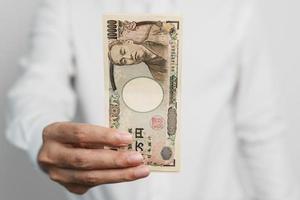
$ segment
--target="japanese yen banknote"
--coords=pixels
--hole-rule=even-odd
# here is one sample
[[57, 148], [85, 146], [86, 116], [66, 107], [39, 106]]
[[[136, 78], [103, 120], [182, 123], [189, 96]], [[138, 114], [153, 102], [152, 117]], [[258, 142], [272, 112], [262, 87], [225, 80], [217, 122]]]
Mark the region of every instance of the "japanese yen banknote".
[[134, 142], [127, 147], [118, 150], [127, 150], [138, 151], [143, 155], [145, 164], [149, 165], [151, 171], [178, 171], [180, 162], [179, 155], [180, 116], [181, 74], [181, 21], [179, 17], [158, 16], [106, 15], [103, 22], [104, 26], [105, 74], [106, 106], [106, 113], [107, 125], [113, 128], [128, 132], [133, 135]]

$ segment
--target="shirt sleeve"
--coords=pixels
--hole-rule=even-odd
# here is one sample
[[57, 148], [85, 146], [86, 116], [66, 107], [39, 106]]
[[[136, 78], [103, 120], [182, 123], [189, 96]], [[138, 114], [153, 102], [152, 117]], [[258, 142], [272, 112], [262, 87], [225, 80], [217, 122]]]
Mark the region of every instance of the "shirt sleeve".
[[54, 122], [61, 121], [68, 121], [73, 119], [76, 106], [76, 99], [71, 82], [74, 73], [74, 69], [72, 63], [72, 51], [70, 37], [70, 27], [66, 2], [62, 0], [43, 0], [40, 5], [32, 31], [28, 54], [22, 59], [20, 63], [23, 73], [20, 78], [11, 89], [8, 95], [7, 107], [7, 127], [6, 134], [9, 141], [18, 147], [26, 151], [29, 155], [35, 167], [38, 168], [37, 161], [37, 155], [42, 143], [42, 131], [44, 127]]
[[236, 118], [236, 128], [243, 160], [246, 165], [246, 169], [249, 175], [250, 181], [253, 187], [253, 199], [264, 200], [293, 200], [300, 199], [297, 193], [296, 183], [291, 172], [292, 169], [289, 161], [285, 144], [286, 130], [284, 122], [278, 108], [277, 94], [275, 92], [273, 71], [268, 54], [267, 44], [260, 21], [257, 6], [254, 2], [245, 6], [244, 14], [245, 20], [240, 48], [239, 77], [235, 98]]

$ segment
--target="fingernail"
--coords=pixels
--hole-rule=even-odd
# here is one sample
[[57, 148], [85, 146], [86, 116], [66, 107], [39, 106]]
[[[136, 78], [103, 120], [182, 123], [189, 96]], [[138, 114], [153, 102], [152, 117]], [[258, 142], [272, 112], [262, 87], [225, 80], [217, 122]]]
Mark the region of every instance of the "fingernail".
[[135, 153], [131, 153], [128, 157], [127, 159], [129, 163], [135, 164], [136, 163], [141, 163], [143, 160], [143, 156], [139, 153], [133, 152]]
[[142, 166], [136, 169], [136, 171], [134, 173], [136, 178], [141, 178], [145, 177], [149, 175], [150, 171], [148, 167], [144, 165], [145, 166]]
[[120, 138], [122, 141], [122, 142], [127, 143], [128, 143], [128, 144], [132, 142], [132, 137], [129, 133], [125, 132], [118, 132], [118, 134]]

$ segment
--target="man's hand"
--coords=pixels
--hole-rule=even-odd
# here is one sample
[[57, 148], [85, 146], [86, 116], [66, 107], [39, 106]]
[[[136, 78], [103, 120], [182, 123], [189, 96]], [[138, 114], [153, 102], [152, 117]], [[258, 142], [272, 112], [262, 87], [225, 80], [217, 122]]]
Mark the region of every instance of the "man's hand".
[[93, 187], [98, 185], [105, 184], [132, 181], [149, 176], [149, 168], [143, 164], [143, 158], [139, 152], [122, 152], [104, 149], [104, 146], [119, 147], [126, 146], [132, 142], [132, 136], [128, 133], [120, 132], [114, 129], [97, 126], [82, 124], [64, 122], [62, 123], [55, 123], [46, 127], [43, 132], [43, 144], [38, 156], [38, 162], [42, 168], [46, 171], [51, 179], [63, 185], [71, 192], [78, 194], [83, 194]]

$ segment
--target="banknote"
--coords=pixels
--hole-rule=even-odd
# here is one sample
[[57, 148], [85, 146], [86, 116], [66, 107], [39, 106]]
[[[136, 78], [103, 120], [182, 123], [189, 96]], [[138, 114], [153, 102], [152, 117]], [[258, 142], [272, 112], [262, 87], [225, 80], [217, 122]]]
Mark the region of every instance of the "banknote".
[[131, 15], [105, 15], [103, 23], [104, 40], [105, 82], [106, 104], [106, 120], [109, 127], [128, 132], [133, 136], [134, 142], [127, 147], [118, 149], [120, 151], [138, 151], [143, 155], [145, 164], [149, 165], [151, 171], [179, 171], [180, 161], [180, 151], [179, 147], [180, 135], [181, 64], [181, 22], [180, 17], [173, 16]]

